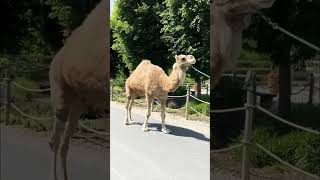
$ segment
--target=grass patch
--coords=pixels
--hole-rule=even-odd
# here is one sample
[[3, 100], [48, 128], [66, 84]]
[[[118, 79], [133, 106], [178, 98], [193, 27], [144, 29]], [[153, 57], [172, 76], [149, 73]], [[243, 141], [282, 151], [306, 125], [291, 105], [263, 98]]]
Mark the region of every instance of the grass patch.
[[[252, 142], [260, 144], [270, 151], [291, 164], [314, 174], [320, 175], [320, 136], [292, 128], [287, 125], [278, 122], [271, 118], [264, 118], [257, 121], [253, 134]], [[306, 127], [311, 127], [319, 130], [320, 124], [318, 120], [320, 110], [319, 106], [315, 106], [311, 107], [306, 105], [296, 105], [293, 109], [288, 120]], [[269, 166], [282, 167], [282, 164], [275, 160], [265, 153], [256, 147], [252, 146], [250, 154], [252, 165], [257, 168], [261, 168]], [[239, 161], [241, 158], [241, 149], [238, 149], [231, 152], [233, 159]], [[239, 142], [243, 136], [241, 135], [233, 142]]]

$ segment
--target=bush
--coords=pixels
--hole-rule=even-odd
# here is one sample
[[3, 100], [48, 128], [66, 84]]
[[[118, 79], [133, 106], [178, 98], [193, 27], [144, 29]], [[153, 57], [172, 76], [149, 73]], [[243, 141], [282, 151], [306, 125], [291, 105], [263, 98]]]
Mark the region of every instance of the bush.
[[[14, 86], [12, 86], [12, 96], [18, 97], [26, 99], [30, 99], [36, 95], [36, 94], [40, 94], [39, 93], [29, 92], [22, 89], [18, 88]], [[40, 84], [32, 80], [23, 77], [19, 77], [13, 80], [20, 85], [25, 87], [27, 88], [34, 89], [38, 89]]]
[[[187, 106], [191, 107], [197, 111], [207, 116], [210, 116], [210, 105], [208, 104], [203, 103], [192, 98], [191, 98], [189, 102], [189, 105]], [[208, 102], [209, 102], [210, 98], [209, 96], [202, 95], [201, 100]], [[196, 112], [190, 109], [189, 112], [191, 114], [197, 114]]]
[[[257, 143], [265, 147], [265, 148], [289, 163], [293, 165], [313, 173], [320, 175], [320, 138], [315, 135], [305, 132], [297, 131], [293, 131], [287, 134], [279, 136], [272, 128], [258, 128], [254, 130], [252, 142]], [[258, 168], [262, 168], [268, 166], [280, 165], [280, 163], [255, 146], [253, 145], [250, 152], [250, 158], [253, 166]], [[232, 157], [239, 161], [242, 154], [241, 149], [237, 149], [232, 152]], [[242, 135], [234, 141], [238, 142], [242, 139]]]
[[[236, 112], [211, 114], [212, 123], [210, 123], [211, 135], [211, 139], [213, 139], [211, 146], [214, 147], [223, 147], [227, 145], [231, 140], [239, 136], [241, 132], [243, 126], [244, 118], [244, 111], [238, 111]], [[218, 86], [216, 87], [214, 92], [211, 92], [212, 95], [210, 103], [211, 109], [222, 109], [240, 107], [244, 105], [245, 92], [242, 89], [243, 85], [242, 80], [225, 77], [220, 82]]]
[[178, 95], [176, 96], [186, 95], [187, 94], [187, 90], [185, 86], [179, 86], [176, 91], [172, 92], [169, 92], [168, 94], [169, 96], [172, 95], [170, 96]]

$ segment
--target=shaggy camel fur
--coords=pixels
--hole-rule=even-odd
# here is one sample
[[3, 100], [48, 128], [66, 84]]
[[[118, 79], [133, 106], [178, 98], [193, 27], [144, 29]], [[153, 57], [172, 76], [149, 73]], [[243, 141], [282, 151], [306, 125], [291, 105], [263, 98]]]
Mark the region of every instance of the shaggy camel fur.
[[126, 126], [133, 122], [131, 116], [131, 112], [132, 106], [136, 97], [141, 96], [145, 96], [147, 103], [147, 111], [146, 118], [143, 125], [143, 130], [148, 132], [148, 121], [151, 114], [151, 104], [154, 99], [159, 99], [161, 103], [162, 132], [170, 134], [171, 130], [167, 129], [165, 125], [165, 117], [166, 101], [168, 92], [174, 92], [184, 80], [187, 70], [190, 65], [195, 64], [196, 60], [193, 55], [176, 55], [175, 57], [176, 61], [171, 72], [170, 76], [167, 76], [163, 69], [158, 66], [154, 65], [148, 60], [144, 60], [139, 64], [126, 81], [126, 89], [127, 101], [126, 108], [127, 112], [126, 121]]
[[213, 76], [211, 87], [216, 86], [224, 70], [228, 69], [232, 69], [236, 65], [236, 61], [240, 55], [242, 35], [243, 30], [249, 26], [250, 22], [251, 16], [258, 11], [263, 8], [268, 8], [272, 6], [275, 0], [213, 0], [213, 3], [211, 3], [211, 15], [210, 13], [211, 37], [212, 37], [210, 42], [211, 50], [210, 54], [211, 54], [212, 61], [210, 69]]
[[[109, 15], [108, 11], [109, 7], [107, 1], [103, 0], [97, 6], [87, 17], [84, 21], [81, 26], [76, 29], [67, 40], [64, 46], [56, 55], [51, 63], [49, 75], [50, 76], [51, 96], [52, 103], [56, 117], [51, 138], [49, 143], [54, 155], [53, 166], [54, 179], [57, 180], [57, 154], [60, 150], [61, 163], [64, 179], [68, 180], [67, 169], [67, 155], [69, 147], [70, 139], [77, 128], [81, 112], [86, 112], [89, 108], [93, 109], [102, 116], [109, 118], [109, 98], [108, 94], [109, 90], [109, 76], [110, 72], [109, 67], [109, 41], [108, 26]], [[105, 131], [109, 132], [107, 126]], [[106, 139], [108, 137], [106, 132]]]

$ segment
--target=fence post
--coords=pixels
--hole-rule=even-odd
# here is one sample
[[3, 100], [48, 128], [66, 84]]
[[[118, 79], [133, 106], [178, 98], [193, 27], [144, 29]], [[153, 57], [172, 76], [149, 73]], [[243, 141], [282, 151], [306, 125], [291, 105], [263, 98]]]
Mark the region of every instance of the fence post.
[[310, 75], [310, 84], [309, 95], [309, 99], [308, 104], [311, 105], [313, 104], [313, 99], [314, 85], [314, 76], [312, 72]]
[[209, 93], [209, 85], [210, 84], [206, 83], [206, 95], [210, 94]]
[[[2, 104], [3, 98], [3, 84], [0, 84], [0, 108], [4, 107], [3, 106], [3, 102]], [[0, 82], [2, 83], [3, 78], [2, 75], [2, 69], [0, 69], [0, 73], [1, 71], [0, 76]], [[0, 109], [0, 124], [2, 120], [2, 109]]]
[[250, 71], [247, 74], [246, 84], [247, 83], [248, 83], [247, 90], [246, 110], [245, 117], [245, 124], [243, 141], [242, 158], [242, 159], [241, 180], [249, 180], [250, 178], [250, 164], [249, 149], [252, 131], [252, 127], [253, 121], [255, 101], [256, 97], [255, 98], [256, 86], [256, 76], [254, 72]]
[[114, 93], [113, 95], [114, 91], [113, 93], [114, 89], [113, 83], [111, 83], [111, 101], [115, 100], [114, 99]]
[[187, 94], [186, 98], [186, 102], [185, 107], [186, 107], [185, 116], [186, 120], [188, 120], [188, 107], [190, 96], [190, 87], [188, 83], [187, 86], [187, 92], [186, 96]]
[[6, 107], [5, 120], [5, 125], [8, 125], [9, 124], [10, 116], [10, 110], [11, 104], [10, 106], [11, 100], [11, 81], [10, 77], [8, 73], [8, 70], [6, 70], [5, 74], [6, 90], [5, 96], [6, 94], [5, 100], [6, 98], [5, 103]]

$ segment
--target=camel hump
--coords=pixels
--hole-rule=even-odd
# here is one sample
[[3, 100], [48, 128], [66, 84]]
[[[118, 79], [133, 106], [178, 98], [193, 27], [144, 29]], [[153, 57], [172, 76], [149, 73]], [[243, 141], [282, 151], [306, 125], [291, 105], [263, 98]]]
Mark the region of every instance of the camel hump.
[[142, 60], [138, 66], [136, 67], [147, 65], [152, 64], [150, 60]]

